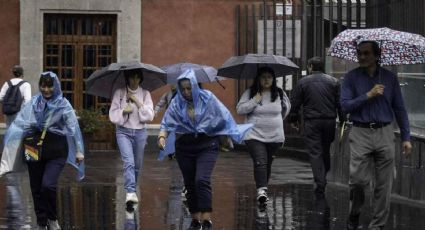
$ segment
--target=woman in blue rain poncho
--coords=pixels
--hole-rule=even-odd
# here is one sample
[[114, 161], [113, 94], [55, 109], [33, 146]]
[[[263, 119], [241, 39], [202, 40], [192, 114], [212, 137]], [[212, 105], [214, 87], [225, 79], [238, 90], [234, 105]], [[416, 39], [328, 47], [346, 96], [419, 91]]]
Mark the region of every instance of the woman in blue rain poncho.
[[38, 226], [39, 229], [60, 229], [57, 219], [56, 200], [56, 190], [58, 181], [60, 174], [64, 167], [66, 162], [75, 167], [78, 171], [78, 179], [81, 180], [84, 176], [83, 152], [84, 148], [81, 133], [75, 113], [71, 105], [67, 99], [63, 97], [59, 80], [55, 73], [51, 72], [45, 72], [40, 75], [39, 86], [40, 93], [32, 97], [31, 101], [25, 105], [7, 131], [5, 135], [4, 142], [5, 146], [3, 151], [0, 171], [0, 175], [9, 172], [17, 170], [19, 164], [22, 160], [23, 155], [20, 150], [20, 146], [24, 137], [36, 135], [40, 135], [45, 128], [46, 134], [42, 147], [42, 155], [39, 161], [27, 162], [31, 189]]
[[227, 109], [211, 92], [199, 88], [196, 79], [195, 74], [192, 70], [188, 70], [181, 75], [178, 79], [177, 95], [175, 96], [166, 112], [162, 121], [158, 138], [158, 146], [162, 149], [167, 145], [174, 145], [174, 143], [166, 143], [166, 139], [169, 133], [176, 133], [175, 144], [176, 158], [183, 175], [185, 186], [187, 190], [187, 203], [193, 220], [189, 229], [212, 229], [212, 224], [210, 217], [212, 210], [211, 175], [217, 158], [219, 145], [219, 136], [227, 135], [237, 142], [241, 142], [245, 134], [252, 126], [248, 124], [242, 125], [237, 125]]

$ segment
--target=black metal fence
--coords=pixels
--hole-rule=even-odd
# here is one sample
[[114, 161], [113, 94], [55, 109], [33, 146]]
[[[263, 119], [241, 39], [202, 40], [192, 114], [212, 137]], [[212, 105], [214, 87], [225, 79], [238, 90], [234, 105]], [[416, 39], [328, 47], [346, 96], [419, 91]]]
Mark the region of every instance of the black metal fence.
[[[365, 0], [346, 1], [338, 0], [301, 0], [299, 1], [277, 0], [237, 5], [235, 12], [235, 18], [236, 22], [235, 35], [235, 55], [243, 55], [249, 53], [263, 53], [284, 55], [289, 58], [300, 67], [300, 71], [292, 77], [292, 85], [288, 84], [290, 87], [295, 85], [298, 80], [302, 75], [302, 70], [306, 70], [306, 64], [308, 59], [314, 56], [325, 56], [326, 48], [330, 46], [331, 41], [338, 33], [347, 28], [363, 28], [366, 24], [365, 18], [366, 18]], [[251, 84], [251, 80], [240, 80], [236, 86], [237, 100], [246, 89]], [[298, 136], [298, 133], [285, 124], [285, 130], [286, 134]], [[285, 90], [290, 96], [290, 88]]]
[[390, 27], [393, 29], [414, 33], [425, 35], [425, 18], [424, 14], [425, 10], [425, 0], [367, 0], [367, 18], [366, 22], [368, 27]]
[[[347, 28], [362, 28], [366, 26], [366, 0], [347, 0], [343, 2], [342, 0], [315, 0], [293, 1], [280, 1], [274, 0], [255, 3], [238, 5], [235, 10], [236, 20], [236, 43], [235, 41], [236, 51], [235, 55], [242, 55], [248, 53], [263, 53], [280, 54], [289, 57], [297, 64], [305, 68], [306, 61], [309, 57], [316, 56], [325, 56], [325, 50], [329, 46], [331, 41], [338, 33]], [[285, 33], [282, 33], [282, 27]]]
[[[238, 5], [235, 10], [236, 20], [236, 38], [235, 45], [236, 51], [235, 55], [242, 55], [250, 53], [264, 53], [284, 55], [290, 58], [297, 65], [302, 66], [301, 55], [301, 42], [298, 35], [299, 42], [295, 42], [296, 38], [296, 31], [300, 36], [302, 8], [300, 5], [291, 5], [291, 15], [286, 15], [286, 1], [273, 1], [271, 2], [256, 3], [250, 4]], [[241, 80], [237, 86], [237, 94], [238, 98], [250, 84], [250, 80]]]

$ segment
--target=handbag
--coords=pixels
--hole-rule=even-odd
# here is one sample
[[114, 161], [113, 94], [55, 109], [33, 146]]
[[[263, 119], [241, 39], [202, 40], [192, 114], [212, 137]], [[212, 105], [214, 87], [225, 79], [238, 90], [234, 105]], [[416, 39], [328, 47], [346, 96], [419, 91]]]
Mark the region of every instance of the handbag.
[[42, 152], [42, 147], [47, 130], [47, 127], [51, 117], [51, 112], [49, 116], [47, 119], [41, 135], [38, 135], [38, 132], [29, 136], [28, 136], [23, 139], [24, 155], [24, 160], [27, 162], [37, 162], [41, 160]]

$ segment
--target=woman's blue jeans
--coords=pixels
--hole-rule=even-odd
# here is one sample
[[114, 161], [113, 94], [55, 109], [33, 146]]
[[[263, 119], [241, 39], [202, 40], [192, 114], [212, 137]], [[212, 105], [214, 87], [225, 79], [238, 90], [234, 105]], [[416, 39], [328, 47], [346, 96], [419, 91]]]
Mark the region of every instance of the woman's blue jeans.
[[146, 129], [133, 129], [121, 127], [117, 127], [116, 132], [116, 136], [118, 145], [123, 163], [124, 187], [127, 193], [136, 192], [137, 182], [138, 175], [142, 168], [142, 164], [144, 155], [144, 150], [147, 140], [147, 133]]

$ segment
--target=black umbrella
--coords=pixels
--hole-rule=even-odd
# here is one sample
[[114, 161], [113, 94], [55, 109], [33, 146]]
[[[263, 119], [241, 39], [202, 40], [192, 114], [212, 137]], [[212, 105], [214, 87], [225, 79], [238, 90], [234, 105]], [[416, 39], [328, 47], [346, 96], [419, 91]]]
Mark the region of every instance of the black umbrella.
[[264, 54], [248, 54], [241, 56], [235, 56], [228, 59], [218, 70], [217, 75], [230, 78], [243, 79], [251, 79], [256, 77], [258, 69], [265, 66], [269, 67], [273, 69], [277, 77], [283, 76], [294, 73], [300, 68], [289, 59], [283, 56]]
[[152, 91], [166, 84], [166, 73], [162, 70], [154, 65], [142, 63], [138, 61], [131, 61], [129, 62], [113, 63], [101, 69], [94, 72], [90, 76], [86, 81], [86, 93], [92, 95], [98, 96], [106, 98], [111, 98], [113, 94], [116, 89], [125, 87], [126, 84], [124, 75], [124, 71], [133, 70], [140, 70], [143, 74], [144, 79], [141, 83], [141, 87], [147, 90]]
[[217, 71], [214, 67], [210, 66], [184, 62], [185, 63], [179, 63], [165, 66], [161, 67], [167, 74], [167, 83], [170, 84], [177, 84], [177, 78], [186, 71], [190, 69], [194, 71], [198, 84], [199, 83], [217, 82], [221, 87], [226, 88], [218, 81], [226, 79], [217, 75]]

